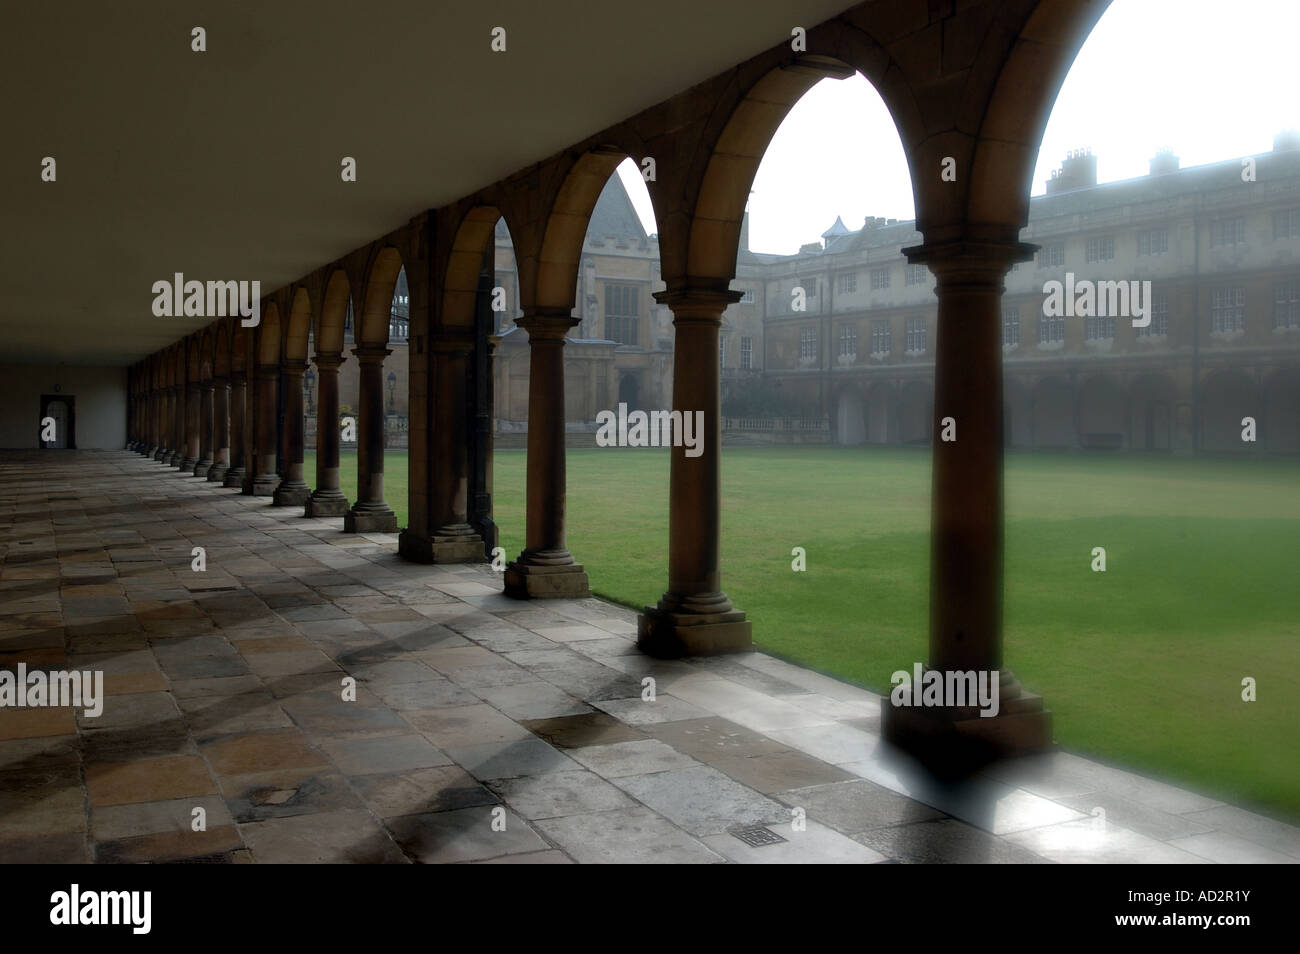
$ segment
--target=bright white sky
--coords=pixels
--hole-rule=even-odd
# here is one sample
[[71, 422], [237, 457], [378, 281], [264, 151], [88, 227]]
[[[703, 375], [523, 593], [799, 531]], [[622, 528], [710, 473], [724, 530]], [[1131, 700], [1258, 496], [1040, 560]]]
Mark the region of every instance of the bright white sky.
[[[1081, 50], [1061, 90], [1045, 132], [1030, 194], [1043, 194], [1045, 181], [1070, 149], [1090, 148], [1098, 160], [1098, 178], [1103, 182], [1146, 175], [1150, 158], [1162, 147], [1172, 148], [1184, 167], [1270, 151], [1275, 133], [1300, 126], [1300, 86], [1296, 40], [1300, 33], [1300, 0], [1114, 0]], [[816, 241], [839, 215], [849, 229], [858, 229], [868, 214], [909, 220], [915, 214], [906, 160], [890, 115], [873, 87], [859, 75], [844, 81], [823, 80], [798, 102], [776, 133], [758, 171], [750, 199], [750, 247], [756, 251], [792, 253], [803, 243]], [[618, 168], [648, 232], [657, 232], [638, 167], [628, 159]]]

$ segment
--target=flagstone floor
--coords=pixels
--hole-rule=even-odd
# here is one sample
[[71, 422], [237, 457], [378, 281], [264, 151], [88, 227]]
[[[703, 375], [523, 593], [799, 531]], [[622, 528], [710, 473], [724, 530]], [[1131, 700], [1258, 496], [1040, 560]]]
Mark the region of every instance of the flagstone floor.
[[[637, 653], [634, 612], [596, 599], [517, 602], [501, 596], [499, 577], [486, 566], [429, 567], [398, 560], [393, 535], [344, 535], [339, 520], [305, 519], [298, 508], [278, 508], [124, 452], [0, 452], [0, 668], [103, 671], [107, 698], [98, 719], [71, 708], [0, 708], [0, 862], [727, 862], [1300, 862], [1300, 829], [1173, 786], [1063, 753], [998, 766], [957, 786], [943, 785], [879, 741], [879, 696], [760, 653], [687, 661], [657, 661]], [[192, 569], [194, 546], [205, 548], [206, 571]], [[355, 701], [344, 700], [345, 677], [356, 679]], [[654, 701], [642, 698], [647, 677], [654, 681]]]

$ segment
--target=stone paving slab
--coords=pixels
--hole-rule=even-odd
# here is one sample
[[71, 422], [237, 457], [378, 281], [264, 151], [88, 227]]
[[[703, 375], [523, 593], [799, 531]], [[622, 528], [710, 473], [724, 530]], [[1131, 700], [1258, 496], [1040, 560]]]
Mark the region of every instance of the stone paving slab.
[[[0, 862], [449, 863], [792, 863], [1299, 862], [1300, 828], [1179, 787], [1062, 752], [993, 766], [959, 784], [943, 784], [879, 740], [879, 695], [757, 651], [701, 660], [655, 660], [635, 649], [636, 613], [596, 598], [520, 602], [501, 595], [501, 577], [486, 565], [426, 566], [398, 559], [395, 534], [345, 535], [340, 524], [193, 479], [130, 452], [0, 453], [0, 665], [97, 670], [106, 674], [103, 715], [66, 708], [0, 709]], [[207, 573], [190, 569], [193, 546], [207, 548]]]

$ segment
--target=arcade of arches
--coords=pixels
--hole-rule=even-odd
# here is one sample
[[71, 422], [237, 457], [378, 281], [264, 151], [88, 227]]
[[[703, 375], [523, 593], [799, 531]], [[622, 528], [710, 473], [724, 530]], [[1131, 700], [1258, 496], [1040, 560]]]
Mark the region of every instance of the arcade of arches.
[[[1158, 444], [1173, 423], [1161, 409], [1162, 380], [1129, 381], [1123, 391], [1048, 378], [1004, 390], [1000, 340], [1003, 276], [1035, 250], [1020, 241], [1038, 147], [1049, 110], [1077, 50], [1107, 6], [1106, 0], [977, 0], [960, 4], [895, 1], [863, 3], [807, 31], [807, 52], [778, 46], [451, 205], [418, 213], [406, 225], [266, 296], [256, 328], [224, 318], [131, 368], [129, 447], [174, 467], [315, 516], [334, 515], [348, 531], [397, 530], [384, 483], [382, 371], [394, 285], [404, 266], [410, 293], [409, 525], [401, 531], [400, 554], [409, 559], [436, 563], [482, 561], [496, 542], [491, 516], [490, 373], [492, 343], [482, 324], [495, 224], [504, 215], [514, 243], [530, 357], [526, 546], [505, 571], [505, 592], [524, 599], [587, 594], [582, 556], [565, 545], [564, 351], [586, 223], [605, 181], [624, 158], [655, 157], [658, 178], [648, 185], [658, 224], [664, 291], [655, 297], [672, 310], [676, 332], [673, 407], [704, 412], [703, 454], [690, 459], [677, 447], [671, 457], [668, 590], [640, 616], [640, 646], [656, 655], [717, 653], [750, 646], [751, 622], [723, 591], [720, 558], [720, 400], [718, 335], [722, 310], [740, 294], [731, 290], [746, 196], [767, 144], [791, 106], [819, 79], [859, 71], [876, 87], [893, 115], [910, 164], [921, 243], [905, 253], [935, 273], [939, 328], [934, 379], [839, 398], [842, 428], [867, 441], [925, 442], [941, 416], [959, 416], [961, 440], [933, 443], [932, 591], [928, 665], [941, 670], [1002, 669], [1002, 452], [1004, 441], [1056, 442], [1061, 414], [1097, 415], [1103, 429], [1134, 429]], [[1003, 670], [1001, 716], [986, 720], [952, 713], [947, 738], [981, 739], [1004, 749], [1034, 749], [1050, 744], [1050, 716]], [[338, 398], [338, 367], [347, 360], [360, 365], [358, 500], [346, 501], [339, 487]], [[310, 363], [319, 379], [317, 472], [304, 472], [302, 378]], [[908, 744], [931, 733], [932, 721], [889, 709], [886, 734]], [[355, 311], [355, 345], [345, 354], [343, 328], [349, 300]], [[955, 161], [955, 182], [940, 176], [946, 159]]]

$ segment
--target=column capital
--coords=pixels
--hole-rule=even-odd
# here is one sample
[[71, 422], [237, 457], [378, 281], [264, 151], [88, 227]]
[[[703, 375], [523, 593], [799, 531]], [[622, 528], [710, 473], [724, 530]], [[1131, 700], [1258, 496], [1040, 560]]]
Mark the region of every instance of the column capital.
[[231, 380], [226, 376], [214, 376], [212, 379], [212, 385], [215, 387], [219, 387], [224, 388], [229, 386]]
[[524, 329], [528, 334], [530, 342], [548, 340], [563, 341], [569, 329], [579, 324], [581, 319], [573, 317], [568, 311], [542, 308], [534, 308], [516, 320], [516, 325]]
[[455, 327], [439, 329], [428, 336], [429, 352], [449, 354], [468, 354], [473, 352], [475, 345], [476, 333], [474, 328]]
[[674, 325], [699, 323], [716, 326], [720, 325], [722, 314], [728, 306], [740, 300], [744, 292], [729, 289], [730, 279], [706, 279], [688, 278], [682, 281], [672, 283], [666, 290], [652, 294], [658, 304], [667, 305], [672, 310]]
[[305, 359], [284, 359], [282, 363], [283, 370], [288, 374], [293, 375], [301, 375], [305, 373], [308, 361]]
[[902, 248], [901, 252], [910, 264], [928, 264], [940, 283], [991, 282], [1000, 284], [1008, 271], [1017, 263], [1031, 261], [1039, 247], [1035, 245], [1012, 240], [986, 239], [960, 237], [941, 241]]
[[197, 383], [201, 390], [213, 390], [215, 387], [215, 379], [210, 378], [208, 379], [201, 380]]
[[357, 358], [359, 363], [363, 365], [378, 364], [382, 364], [385, 358], [391, 354], [391, 350], [377, 346], [363, 346], [359, 345], [351, 351]]
[[258, 364], [256, 367], [256, 375], [262, 379], [271, 379], [278, 378], [280, 369], [278, 364]]
[[347, 358], [340, 353], [321, 354], [319, 353], [313, 356], [312, 361], [321, 371], [337, 371], [341, 365]]
[[232, 371], [229, 377], [229, 383], [233, 386], [244, 385], [247, 381], [247, 374], [243, 371]]

